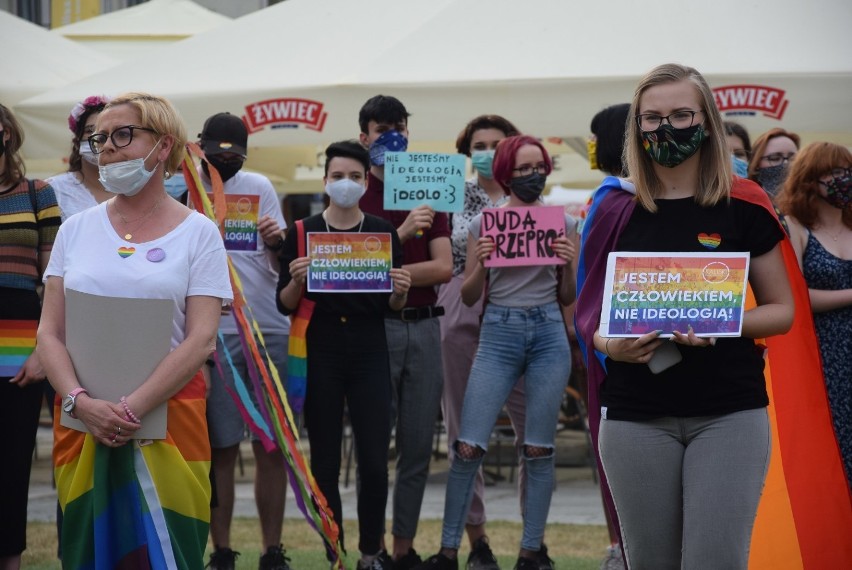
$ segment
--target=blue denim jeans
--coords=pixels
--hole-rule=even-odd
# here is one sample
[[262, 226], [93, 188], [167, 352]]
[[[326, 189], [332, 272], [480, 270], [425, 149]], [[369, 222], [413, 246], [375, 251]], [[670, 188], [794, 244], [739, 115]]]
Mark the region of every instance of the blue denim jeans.
[[[498, 415], [519, 377], [525, 377], [526, 418], [525, 422], [524, 455], [527, 477], [522, 548], [533, 551], [540, 549], [552, 496], [554, 473], [554, 441], [559, 410], [570, 371], [571, 356], [563, 318], [558, 302], [532, 307], [506, 307], [489, 303], [484, 313], [479, 345], [469, 379], [463, 406], [459, 441], [486, 450]], [[442, 542], [442, 547], [458, 549], [471, 500], [475, 475], [482, 462], [484, 452], [476, 459], [465, 459], [456, 453], [451, 466], [446, 494]], [[526, 452], [529, 447], [546, 448], [549, 453], [532, 457]]]

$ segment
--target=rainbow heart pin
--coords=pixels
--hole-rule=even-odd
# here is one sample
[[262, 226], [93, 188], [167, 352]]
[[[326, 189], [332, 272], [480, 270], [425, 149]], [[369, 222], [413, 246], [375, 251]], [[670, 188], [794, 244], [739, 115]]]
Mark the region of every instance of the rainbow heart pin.
[[136, 252], [135, 247], [124, 247], [124, 246], [118, 248], [118, 253], [120, 257], [125, 258], [129, 257], [130, 256], [134, 253]]
[[708, 234], [703, 232], [698, 234], [698, 240], [701, 245], [708, 249], [717, 249], [721, 242], [721, 237], [718, 233]]

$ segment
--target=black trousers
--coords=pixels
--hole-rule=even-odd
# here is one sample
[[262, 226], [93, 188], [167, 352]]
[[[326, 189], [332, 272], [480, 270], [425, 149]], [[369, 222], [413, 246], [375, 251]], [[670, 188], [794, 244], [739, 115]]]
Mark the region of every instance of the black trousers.
[[358, 503], [359, 551], [372, 555], [380, 550], [385, 527], [385, 515], [388, 493], [388, 452], [390, 440], [391, 387], [383, 316], [371, 320], [314, 314], [307, 331], [308, 369], [307, 391], [304, 411], [311, 452], [311, 469], [340, 529], [341, 544], [343, 540], [341, 501], [339, 491], [344, 413], [345, 403], [353, 432], [360, 479], [357, 495]]
[[[4, 467], [0, 471], [0, 556], [10, 556], [20, 554], [26, 547], [27, 506], [29, 481], [39, 416], [44, 390], [41, 382], [21, 388], [14, 384], [9, 384], [9, 376], [0, 378], [0, 432], [4, 437]], [[6, 288], [0, 288], [0, 320], [38, 320], [40, 312], [39, 300], [35, 291]]]

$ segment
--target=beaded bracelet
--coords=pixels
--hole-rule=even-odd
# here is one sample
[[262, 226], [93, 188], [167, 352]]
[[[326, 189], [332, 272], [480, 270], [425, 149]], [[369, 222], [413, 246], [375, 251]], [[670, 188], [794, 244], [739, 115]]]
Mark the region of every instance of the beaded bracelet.
[[141, 422], [137, 416], [131, 411], [127, 402], [126, 397], [122, 396], [120, 399], [120, 403], [121, 403], [125, 411], [128, 421], [131, 421], [137, 424], [141, 424]]

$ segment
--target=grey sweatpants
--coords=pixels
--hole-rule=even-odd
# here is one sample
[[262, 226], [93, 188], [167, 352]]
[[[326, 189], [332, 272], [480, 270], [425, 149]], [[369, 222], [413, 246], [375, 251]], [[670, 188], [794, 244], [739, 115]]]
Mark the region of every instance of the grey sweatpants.
[[769, 462], [771, 439], [766, 408], [761, 408], [718, 416], [683, 418], [669, 417], [646, 421], [601, 420], [599, 439], [600, 456], [610, 485], [620, 523], [624, 548], [630, 570], [747, 570], [752, 529]]

